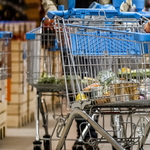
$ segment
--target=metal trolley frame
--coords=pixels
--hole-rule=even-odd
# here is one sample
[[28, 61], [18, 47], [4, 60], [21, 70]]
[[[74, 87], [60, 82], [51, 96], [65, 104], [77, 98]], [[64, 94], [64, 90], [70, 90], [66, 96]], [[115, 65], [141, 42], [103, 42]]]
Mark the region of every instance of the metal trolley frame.
[[[114, 19], [108, 20], [104, 17], [96, 19], [71, 19], [65, 20], [57, 16], [54, 23], [48, 25], [45, 30], [43, 26], [27, 34], [28, 44], [28, 48], [27, 59], [28, 63], [27, 80], [30, 85], [37, 88], [37, 105], [36, 128], [36, 140], [34, 143], [34, 150], [41, 150], [41, 144], [39, 134], [39, 108], [42, 115], [43, 122], [43, 126], [45, 130], [45, 134], [43, 137], [45, 150], [51, 149], [50, 142], [52, 141], [52, 137], [56, 129], [57, 132], [57, 137], [60, 138], [56, 149], [59, 150], [64, 146], [64, 150], [66, 148], [65, 141], [73, 121], [76, 116], [79, 115], [86, 120], [86, 127], [82, 132], [82, 134], [79, 139], [83, 142], [92, 145], [95, 149], [99, 143], [106, 142], [110, 143], [115, 149], [130, 149], [135, 143], [139, 144], [138, 149], [142, 149], [149, 133], [150, 123], [146, 116], [140, 117], [139, 122], [135, 125], [132, 119], [132, 115], [136, 113], [143, 113], [143, 109], [146, 114], [150, 112], [144, 110], [149, 107], [149, 101], [147, 100], [125, 101], [126, 97], [131, 98], [140, 94], [132, 93], [125, 95], [121, 92], [120, 96], [113, 93], [113, 95], [109, 94], [109, 98], [107, 92], [112, 93], [113, 89], [123, 89], [122, 84], [127, 84], [123, 87], [128, 89], [132, 87], [138, 89], [140, 86], [137, 80], [132, 83], [128, 84], [127, 81], [132, 80], [132, 71], [126, 72], [121, 71], [121, 74], [117, 73], [121, 67], [127, 68], [129, 67], [136, 70], [136, 78], [143, 79], [149, 77], [146, 72], [146, 67], [149, 66], [149, 62], [144, 61], [149, 53], [149, 35], [143, 34], [143, 25], [140, 24], [140, 20], [118, 19]], [[56, 95], [60, 97], [67, 97], [67, 106], [71, 107], [71, 112], [64, 116], [61, 108], [61, 115], [56, 119], [57, 121], [51, 136], [49, 135], [47, 121], [48, 123], [47, 110], [44, 114], [44, 106], [46, 109], [46, 104], [44, 100], [41, 99], [44, 92], [50, 92], [57, 93]], [[88, 86], [97, 83], [97, 73], [103, 71], [106, 67], [112, 68], [113, 65], [113, 72], [118, 74], [114, 78], [114, 83], [122, 85], [117, 88], [113, 87], [106, 89], [106, 85], [104, 84], [105, 96], [100, 96], [92, 97], [91, 92], [84, 90]], [[61, 55], [57, 53], [57, 64], [61, 61], [63, 65], [63, 69], [65, 84], [56, 83], [58, 84], [52, 84], [51, 81], [42, 79], [42, 84], [40, 78], [43, 72], [47, 74], [48, 78], [53, 77], [53, 71], [52, 52], [56, 51], [56, 47], [61, 49]], [[111, 121], [114, 135], [114, 139], [104, 128], [104, 124], [101, 126], [94, 121], [94, 117], [99, 114], [103, 114], [103, 119], [106, 114], [111, 114], [112, 116]], [[103, 137], [96, 139], [90, 138], [89, 141], [83, 141], [84, 137], [89, 131], [90, 125]], [[147, 120], [147, 125], [145, 122], [140, 125], [141, 129], [144, 125], [144, 133], [148, 133], [146, 136], [136, 136], [135, 132], [142, 120]], [[126, 128], [129, 123], [131, 127], [131, 134], [127, 139]], [[59, 64], [56, 68], [55, 72], [58, 80], [59, 78]], [[82, 83], [82, 80], [86, 77], [92, 78], [90, 82], [87, 79], [87, 83]], [[117, 51], [117, 45], [125, 45], [121, 50]], [[123, 121], [122, 114], [127, 114], [127, 120]], [[101, 101], [107, 98], [109, 99], [108, 104]], [[102, 93], [102, 89], [98, 88], [95, 92], [99, 92]], [[119, 82], [118, 77], [122, 80], [126, 80], [126, 82]], [[139, 66], [142, 67], [141, 73], [138, 72]], [[87, 98], [83, 98], [83, 93], [87, 94]], [[43, 70], [39, 70], [42, 62]], [[73, 101], [70, 101], [70, 96], [73, 96]], [[89, 42], [90, 48], [85, 47]], [[105, 43], [104, 49], [108, 49], [103, 51], [103, 43]], [[43, 54], [41, 54], [42, 46], [44, 50]], [[98, 82], [98, 86], [103, 83]], [[109, 110], [103, 109], [104, 108], [109, 108]], [[55, 37], [58, 39], [56, 43]], [[115, 49], [112, 53], [111, 49]], [[148, 48], [148, 52], [144, 51]], [[107, 62], [111, 59], [111, 63]], [[71, 78], [67, 78], [68, 74]], [[129, 117], [131, 121], [127, 121]], [[61, 107], [63, 102], [60, 102]], [[146, 83], [145, 88], [148, 86]], [[143, 66], [140, 66], [141, 62]], [[114, 101], [115, 99], [115, 103], [111, 103]], [[57, 131], [56, 126], [58, 126]]]

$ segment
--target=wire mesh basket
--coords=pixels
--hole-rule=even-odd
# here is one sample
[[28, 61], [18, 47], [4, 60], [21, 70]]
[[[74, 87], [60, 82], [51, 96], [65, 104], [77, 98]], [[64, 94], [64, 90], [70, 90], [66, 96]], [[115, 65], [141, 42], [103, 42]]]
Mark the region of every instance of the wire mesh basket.
[[[55, 17], [55, 28], [58, 41], [61, 46], [62, 57], [63, 63], [63, 68], [66, 80], [70, 75], [71, 91], [67, 86], [66, 82], [66, 92], [68, 96], [68, 100], [69, 104], [79, 105], [81, 108], [81, 104], [85, 102], [91, 102], [88, 104], [97, 105], [101, 105], [105, 103], [125, 102], [126, 101], [144, 99], [149, 99], [149, 88], [150, 84], [149, 80], [150, 74], [149, 51], [150, 46], [149, 41], [149, 35], [144, 32], [143, 25], [145, 24], [141, 24], [139, 20], [125, 19], [102, 19], [104, 20], [96, 19], [73, 19], [65, 20], [59, 17]], [[70, 102], [69, 99], [70, 95], [74, 95], [74, 101]], [[62, 34], [64, 35], [62, 40]]]
[[10, 32], [0, 31], [0, 80], [2, 80], [11, 78], [11, 43], [12, 33]]
[[65, 89], [65, 79], [63, 76], [62, 71], [61, 56], [60, 49], [57, 44], [56, 39], [53, 21], [48, 19], [44, 19], [46, 20], [43, 22], [41, 27], [34, 30], [29, 33], [27, 33], [26, 38], [28, 39], [28, 43], [27, 62], [27, 82], [34, 87], [35, 87], [40, 91], [42, 91], [47, 92], [45, 91], [51, 92], [64, 91]]

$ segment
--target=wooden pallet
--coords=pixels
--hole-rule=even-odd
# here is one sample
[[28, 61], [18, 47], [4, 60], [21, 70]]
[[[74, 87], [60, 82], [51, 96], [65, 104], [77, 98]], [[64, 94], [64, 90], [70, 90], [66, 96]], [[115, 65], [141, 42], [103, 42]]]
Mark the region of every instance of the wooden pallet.
[[14, 104], [18, 105], [24, 103], [28, 102], [27, 101], [27, 93], [23, 94], [17, 94], [19, 93], [15, 94], [17, 93], [11, 93], [11, 102], [8, 103], [10, 104]]
[[28, 122], [30, 122], [34, 121], [35, 117], [36, 103], [36, 92], [34, 88], [30, 85], [27, 85], [27, 107], [28, 111], [27, 109]]
[[18, 41], [12, 40], [11, 43], [11, 48], [12, 52], [19, 52], [17, 51], [22, 52], [23, 52], [23, 43], [26, 43], [26, 48], [27, 46], [27, 42], [22, 41]]
[[23, 73], [23, 61], [19, 61], [21, 62], [12, 62], [12, 74], [15, 73]]
[[11, 114], [13, 115], [8, 115], [7, 118], [7, 127], [12, 127], [16, 128], [21, 127], [27, 124], [27, 112], [25, 112], [19, 115], [15, 115]]
[[7, 119], [7, 126], [10, 127], [19, 127], [23, 126], [27, 124], [27, 102], [20, 104], [16, 104], [8, 103]]
[[4, 123], [0, 125], [0, 138], [1, 140], [6, 137], [6, 133], [7, 127], [6, 123]]

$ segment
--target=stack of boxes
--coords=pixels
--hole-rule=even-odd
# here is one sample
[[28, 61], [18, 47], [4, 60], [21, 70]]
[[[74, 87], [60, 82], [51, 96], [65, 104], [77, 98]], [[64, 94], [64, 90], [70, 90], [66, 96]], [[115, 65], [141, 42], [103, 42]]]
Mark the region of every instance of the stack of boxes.
[[12, 54], [12, 69], [11, 88], [11, 100], [9, 100], [8, 105], [8, 124], [7, 122], [8, 127], [19, 127], [25, 125], [27, 122], [27, 84], [24, 80], [26, 77], [26, 68], [23, 57], [23, 52], [24, 54], [23, 47], [24, 44], [26, 48], [26, 42], [20, 41], [20, 40], [18, 41], [12, 40], [11, 46]]
[[35, 114], [36, 104], [36, 89], [31, 86], [32, 85], [27, 85], [27, 118], [28, 122], [32, 122], [35, 118]]
[[7, 126], [10, 127], [20, 127], [28, 123], [34, 119], [35, 105], [36, 95], [35, 91], [31, 89], [27, 83], [26, 78], [27, 80], [26, 73], [27, 70], [26, 65], [26, 55], [27, 43], [25, 37], [25, 33], [30, 31], [36, 28], [36, 22], [33, 22], [29, 21], [27, 22], [0, 22], [0, 27], [4, 30], [13, 32], [13, 38], [11, 42], [12, 58], [12, 78], [7, 81], [8, 92], [7, 101], [8, 106], [7, 113]]

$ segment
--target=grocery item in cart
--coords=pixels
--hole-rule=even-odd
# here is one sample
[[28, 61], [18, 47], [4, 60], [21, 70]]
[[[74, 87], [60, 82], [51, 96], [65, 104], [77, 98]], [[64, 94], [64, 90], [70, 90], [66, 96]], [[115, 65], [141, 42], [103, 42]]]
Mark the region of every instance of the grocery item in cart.
[[88, 96], [82, 93], [78, 93], [76, 100], [76, 101], [87, 100], [88, 98]]
[[96, 83], [92, 84], [87, 87], [82, 90], [84, 91], [91, 91], [92, 88], [100, 87], [101, 85], [99, 83]]
[[81, 83], [81, 77], [80, 76], [70, 75], [65, 75], [67, 76], [62, 76], [60, 79], [60, 83], [63, 85], [65, 85], [65, 79], [66, 77], [67, 84], [70, 85], [71, 85], [71, 79], [74, 83], [75, 85], [76, 83], [76, 77], [79, 83]]
[[142, 79], [147, 76], [148, 77], [150, 77], [150, 69], [139, 69], [129, 70], [129, 69], [125, 71], [125, 69], [121, 69], [123, 70], [118, 72], [120, 78], [121, 77], [123, 76], [124, 78], [129, 77], [127, 78], [133, 77], [131, 78], [136, 79], [137, 77], [141, 79]]
[[119, 80], [119, 78], [117, 78], [116, 74], [111, 71], [107, 70], [99, 72], [97, 78], [99, 81], [101, 85], [105, 86], [109, 86], [110, 85], [112, 81]]
[[60, 79], [55, 78], [55, 76], [51, 75], [51, 76], [46, 73], [48, 72], [44, 71], [43, 71], [42, 75], [38, 82], [39, 83], [43, 84], [41, 83], [45, 84], [43, 83], [52, 84], [59, 84], [60, 83]]
[[140, 85], [138, 83], [134, 83], [125, 81], [124, 82], [117, 84], [111, 84], [110, 87], [110, 93], [111, 101], [112, 103], [116, 102], [116, 96], [118, 96], [119, 97], [121, 102], [124, 102], [126, 99], [126, 95], [129, 95], [129, 100], [135, 100], [140, 99], [140, 91], [138, 90]]
[[103, 97], [101, 96], [103, 96], [103, 86], [100, 86], [96, 87], [92, 87], [91, 90], [91, 98]]

